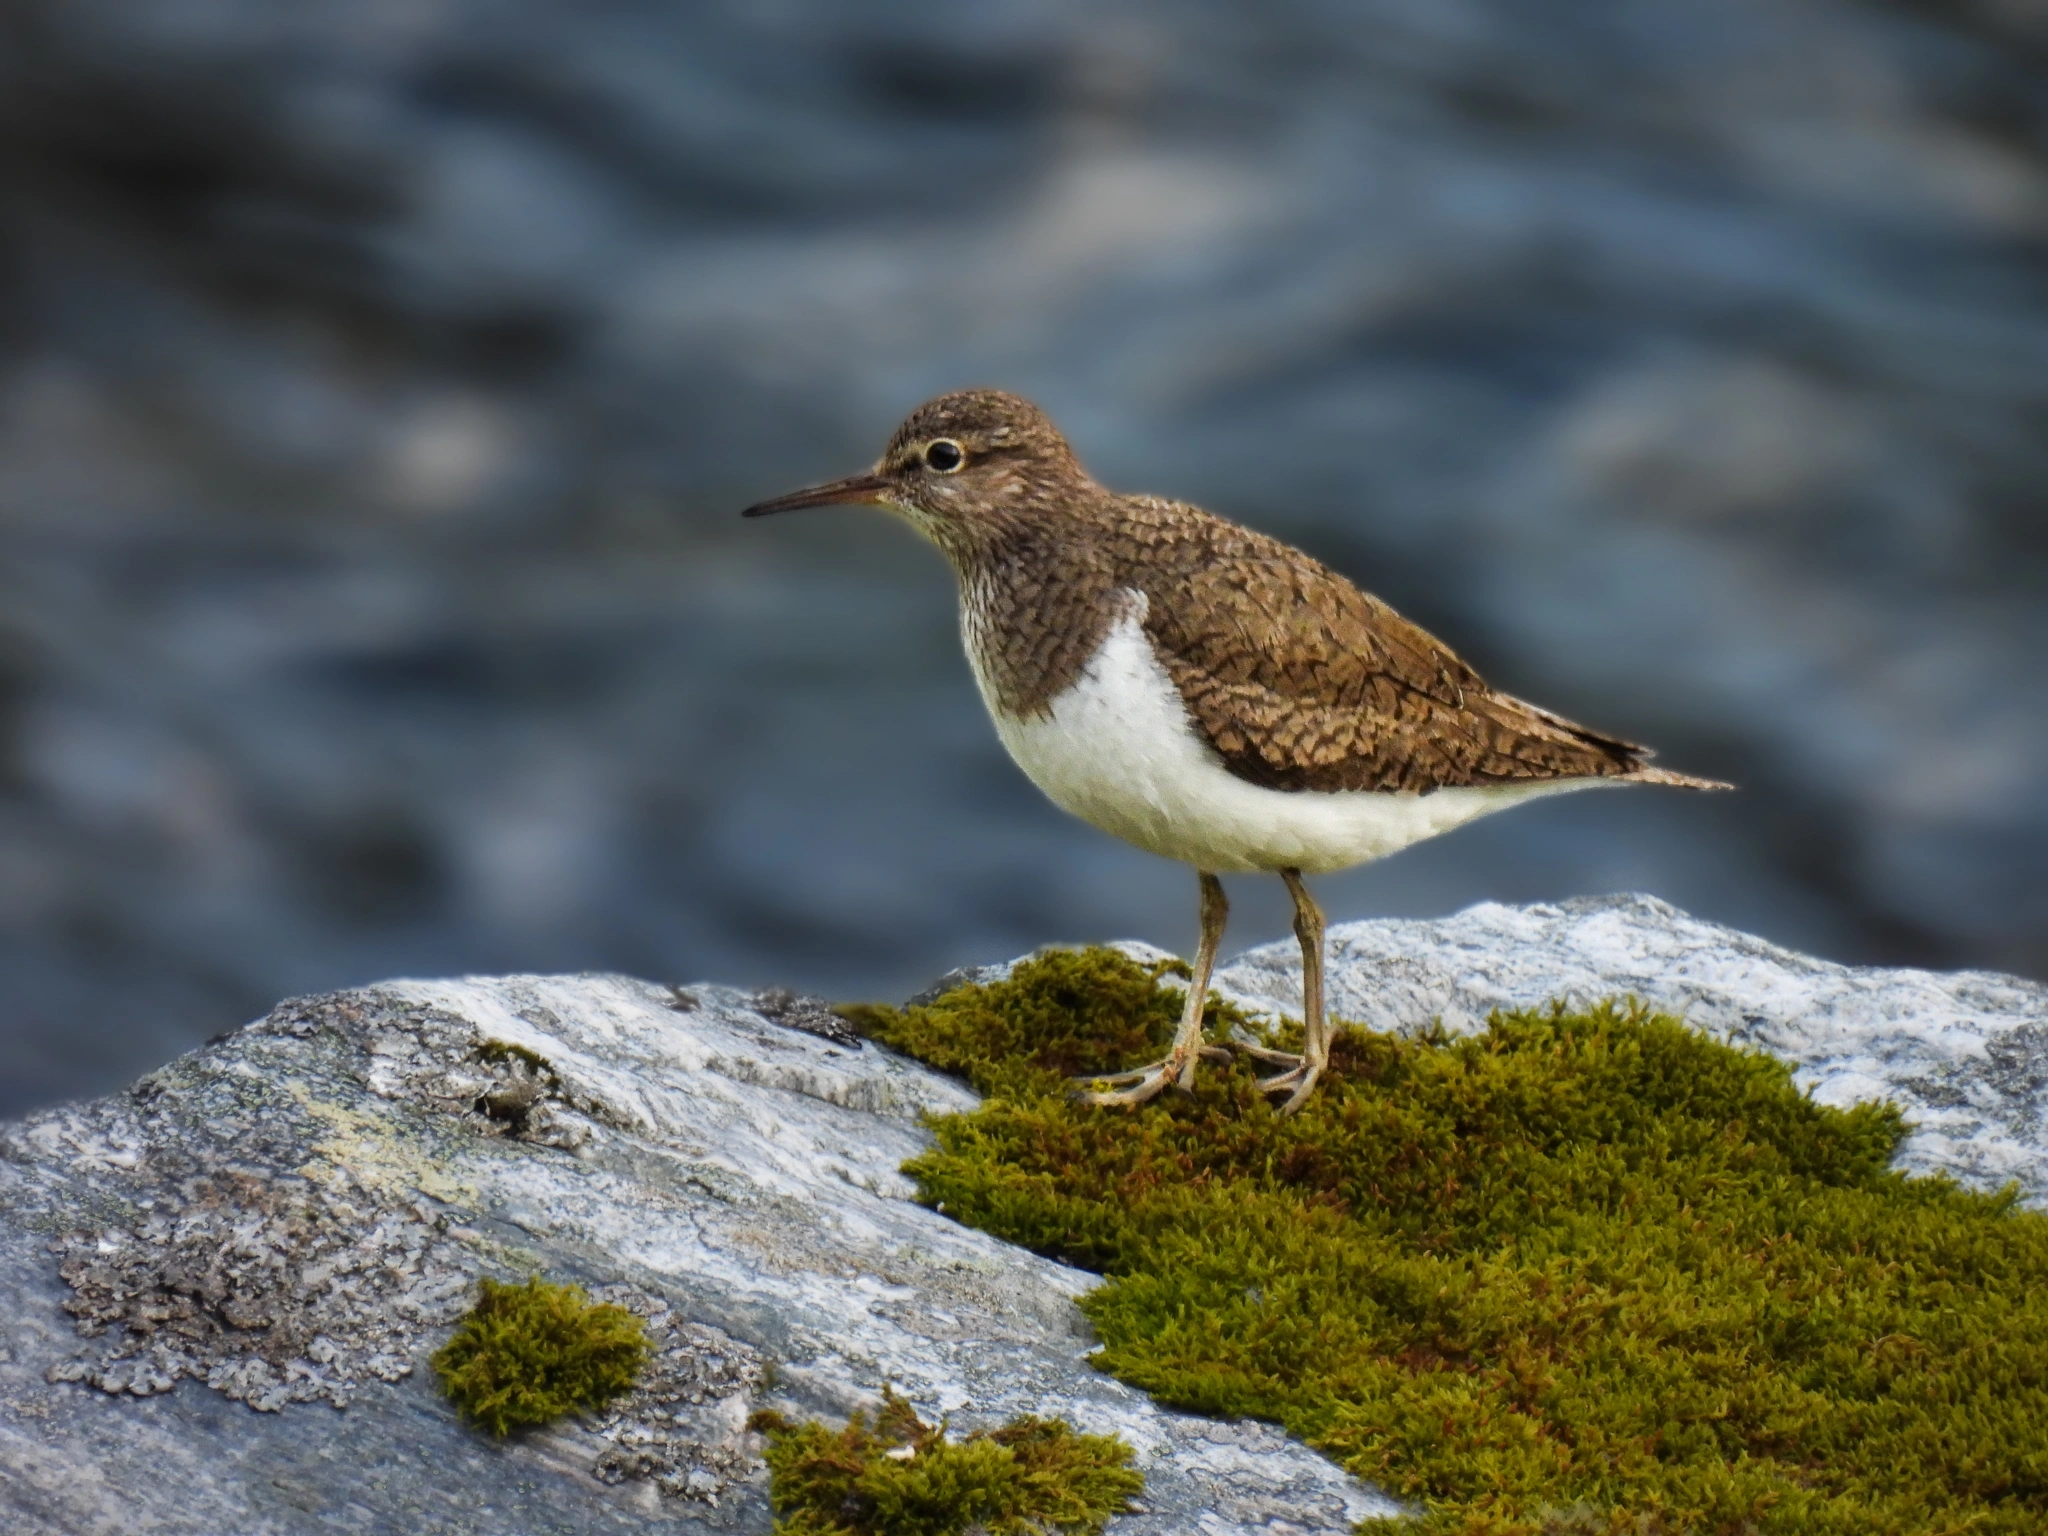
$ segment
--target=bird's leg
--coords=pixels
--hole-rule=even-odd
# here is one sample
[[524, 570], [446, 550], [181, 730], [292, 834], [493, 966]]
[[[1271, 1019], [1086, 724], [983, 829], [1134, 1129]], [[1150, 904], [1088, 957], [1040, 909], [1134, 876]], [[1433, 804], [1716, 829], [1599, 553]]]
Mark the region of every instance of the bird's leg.
[[1277, 1111], [1282, 1116], [1294, 1113], [1306, 1099], [1328, 1061], [1329, 1031], [1324, 1002], [1324, 916], [1295, 868], [1280, 871], [1295, 904], [1294, 929], [1301, 948], [1303, 967], [1303, 1050], [1299, 1058], [1261, 1049], [1255, 1053], [1261, 1059], [1293, 1062], [1288, 1069], [1259, 1083], [1264, 1093], [1289, 1092], [1289, 1096]]
[[[1200, 874], [1200, 937], [1181, 1021], [1167, 1057], [1146, 1066], [1119, 1073], [1080, 1079], [1080, 1096], [1092, 1103], [1107, 1105], [1136, 1105], [1146, 1102], [1170, 1085], [1190, 1091], [1199, 1059], [1229, 1061], [1229, 1050], [1203, 1044], [1203, 1017], [1210, 979], [1228, 914], [1227, 899], [1218, 877], [1204, 870]], [[1106, 1085], [1101, 1091], [1087, 1091], [1094, 1084]], [[1112, 1089], [1113, 1084], [1130, 1085]]]
[[1228, 1063], [1231, 1053], [1226, 1049], [1203, 1045], [1204, 1011], [1215, 962], [1228, 917], [1228, 901], [1218, 876], [1205, 870], [1199, 874], [1200, 906], [1200, 936], [1182, 1019], [1169, 1059], [1182, 1058], [1175, 1082], [1183, 1090], [1192, 1090], [1197, 1061], [1203, 1057]]

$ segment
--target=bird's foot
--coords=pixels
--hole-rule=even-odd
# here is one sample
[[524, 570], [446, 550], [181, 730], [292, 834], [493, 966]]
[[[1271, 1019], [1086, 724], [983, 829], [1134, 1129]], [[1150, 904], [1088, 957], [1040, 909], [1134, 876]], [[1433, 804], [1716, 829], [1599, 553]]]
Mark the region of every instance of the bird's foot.
[[1194, 1064], [1198, 1059], [1227, 1064], [1232, 1058], [1230, 1049], [1218, 1046], [1204, 1045], [1186, 1053], [1172, 1052], [1157, 1062], [1124, 1071], [1075, 1079], [1075, 1099], [1096, 1105], [1134, 1107], [1150, 1100], [1169, 1087], [1177, 1087], [1183, 1092], [1191, 1090]]
[[1258, 1087], [1262, 1094], [1288, 1093], [1288, 1097], [1276, 1110], [1277, 1115], [1284, 1117], [1295, 1113], [1310, 1095], [1321, 1073], [1322, 1064], [1308, 1062], [1302, 1056], [1259, 1048], [1255, 1053], [1260, 1060], [1286, 1066], [1286, 1070], [1260, 1081]]

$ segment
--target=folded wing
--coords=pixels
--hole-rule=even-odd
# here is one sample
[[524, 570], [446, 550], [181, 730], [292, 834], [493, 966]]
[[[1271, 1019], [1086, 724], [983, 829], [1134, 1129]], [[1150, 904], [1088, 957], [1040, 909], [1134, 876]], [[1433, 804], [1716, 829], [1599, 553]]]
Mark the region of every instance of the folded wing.
[[1471, 667], [1429, 634], [1311, 558], [1262, 535], [1207, 516], [1160, 525], [1121, 574], [1149, 598], [1145, 629], [1199, 731], [1234, 775], [1262, 786], [1293, 791], [1428, 791], [1436, 788], [1589, 777], [1633, 779], [1705, 788], [1722, 786], [1648, 766], [1646, 749], [1588, 729], [1487, 687]]

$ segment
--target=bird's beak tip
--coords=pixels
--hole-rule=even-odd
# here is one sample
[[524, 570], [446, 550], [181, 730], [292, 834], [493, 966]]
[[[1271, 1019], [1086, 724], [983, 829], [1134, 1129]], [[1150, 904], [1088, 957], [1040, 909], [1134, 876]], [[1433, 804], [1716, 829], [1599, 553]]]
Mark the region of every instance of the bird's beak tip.
[[833, 505], [881, 504], [884, 500], [889, 484], [878, 475], [867, 473], [807, 488], [746, 507], [740, 514], [744, 517], [759, 517], [792, 510]]

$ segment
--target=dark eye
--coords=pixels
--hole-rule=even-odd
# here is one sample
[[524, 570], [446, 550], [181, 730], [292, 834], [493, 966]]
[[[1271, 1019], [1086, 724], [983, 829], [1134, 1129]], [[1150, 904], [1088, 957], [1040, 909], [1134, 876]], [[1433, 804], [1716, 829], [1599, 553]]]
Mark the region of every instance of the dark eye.
[[925, 465], [940, 473], [951, 473], [960, 469], [965, 463], [966, 455], [958, 443], [950, 440], [941, 439], [928, 444], [923, 453]]

